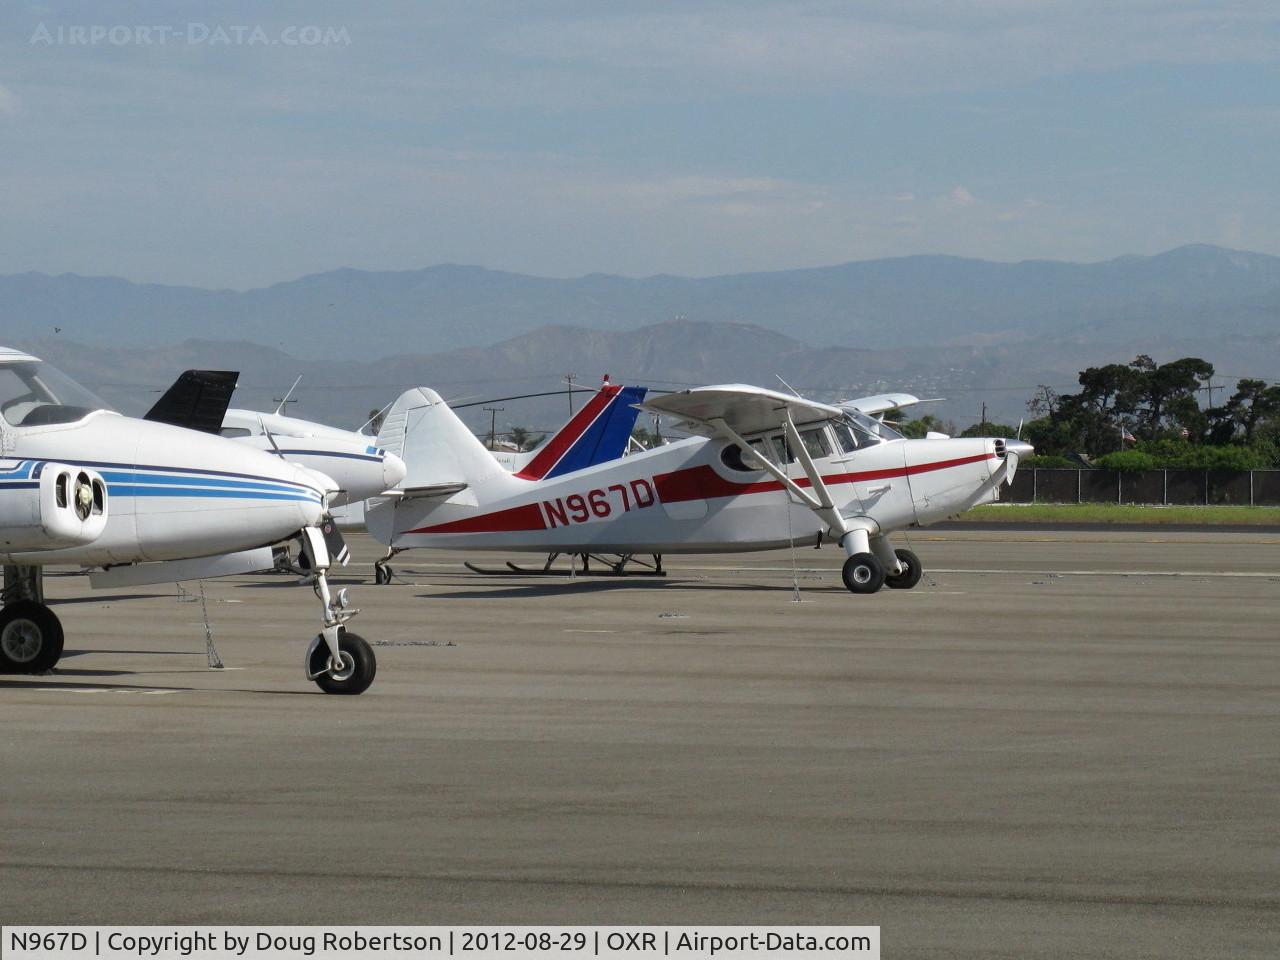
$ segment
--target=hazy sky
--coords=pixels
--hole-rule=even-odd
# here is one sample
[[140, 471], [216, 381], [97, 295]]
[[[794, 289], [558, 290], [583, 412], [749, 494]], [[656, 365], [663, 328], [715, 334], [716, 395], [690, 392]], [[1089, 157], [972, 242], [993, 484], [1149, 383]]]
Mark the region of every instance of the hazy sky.
[[0, 274], [30, 270], [120, 275], [135, 280], [245, 288], [340, 266], [400, 270], [448, 261], [547, 275], [739, 272], [924, 252], [986, 257], [1094, 260], [1203, 241], [1280, 254], [1280, 3], [1272, 0], [880, 0], [864, 2], [663, 2], [430, 0], [410, 3], [42, 3], [9, 0], [0, 7]]

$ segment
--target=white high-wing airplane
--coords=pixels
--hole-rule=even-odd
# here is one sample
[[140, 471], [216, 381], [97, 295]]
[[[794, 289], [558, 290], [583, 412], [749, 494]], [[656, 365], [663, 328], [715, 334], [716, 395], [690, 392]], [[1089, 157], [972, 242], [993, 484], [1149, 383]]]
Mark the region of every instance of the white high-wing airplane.
[[357, 503], [390, 490], [403, 480], [407, 472], [403, 460], [377, 446], [370, 436], [297, 418], [233, 408], [226, 411], [221, 430], [221, 435], [318, 471], [330, 477], [337, 483], [338, 492], [328, 503], [334, 507]]
[[0, 347], [0, 559], [4, 573], [0, 627], [0, 672], [44, 672], [57, 664], [63, 645], [62, 625], [44, 602], [42, 568], [49, 564], [78, 564], [101, 572], [90, 574], [94, 587], [168, 582], [271, 568], [271, 544], [298, 538], [324, 608], [322, 629], [305, 655], [307, 675], [328, 693], [360, 693], [372, 682], [377, 665], [370, 645], [343, 626], [352, 614], [343, 591], [331, 596], [326, 576], [331, 557], [323, 531], [326, 498], [337, 487], [330, 477], [231, 440], [167, 424], [121, 416], [87, 390], [36, 357]]
[[913, 588], [923, 572], [919, 558], [909, 549], [893, 549], [889, 537], [895, 531], [944, 519], [997, 498], [999, 485], [1012, 480], [1020, 457], [1032, 452], [1029, 444], [1001, 439], [905, 439], [864, 410], [883, 411], [916, 398], [898, 394], [835, 406], [752, 386], [733, 384], [677, 392], [648, 401], [642, 408], [676, 419], [697, 436], [549, 479], [527, 480], [503, 470], [433, 391], [422, 387], [402, 394], [386, 418], [378, 444], [399, 453], [408, 465], [404, 498], [372, 501], [366, 515], [369, 532], [393, 552], [416, 547], [499, 549], [576, 554], [620, 554], [764, 550], [799, 542], [836, 542], [846, 551], [843, 581], [853, 593], [873, 593], [883, 586]]

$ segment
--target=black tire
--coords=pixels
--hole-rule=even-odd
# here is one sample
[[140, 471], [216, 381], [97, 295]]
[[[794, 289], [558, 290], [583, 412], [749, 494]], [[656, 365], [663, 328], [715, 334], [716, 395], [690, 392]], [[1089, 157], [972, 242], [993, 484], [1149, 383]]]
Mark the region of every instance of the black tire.
[[64, 634], [60, 621], [46, 605], [24, 599], [7, 605], [0, 612], [0, 672], [37, 674], [49, 671], [57, 664], [63, 652]]
[[842, 578], [847, 589], [856, 594], [871, 594], [877, 592], [885, 582], [885, 571], [878, 559], [872, 553], [859, 553], [847, 557], [842, 569]]
[[375, 565], [375, 583], [379, 585], [388, 585], [391, 583], [393, 572], [389, 565], [380, 563]]
[[906, 549], [896, 549], [895, 554], [900, 563], [907, 568], [899, 575], [885, 575], [885, 585], [894, 589], [911, 589], [919, 583], [923, 573], [922, 566], [918, 557], [914, 552]]
[[376, 658], [372, 649], [363, 638], [343, 628], [339, 628], [339, 649], [345, 668], [340, 677], [328, 672], [329, 648], [322, 638], [309, 658], [308, 673], [316, 676], [315, 683], [326, 693], [344, 695], [356, 695], [364, 692], [372, 683], [376, 674]]

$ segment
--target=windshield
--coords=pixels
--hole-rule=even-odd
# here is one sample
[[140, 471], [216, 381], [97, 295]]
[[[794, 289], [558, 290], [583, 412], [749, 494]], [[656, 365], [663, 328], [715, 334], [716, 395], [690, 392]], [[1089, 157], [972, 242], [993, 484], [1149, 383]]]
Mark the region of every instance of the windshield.
[[845, 413], [849, 423], [857, 436], [860, 445], [866, 445], [882, 441], [903, 439], [902, 435], [884, 423], [859, 411], [845, 407]]
[[31, 426], [74, 422], [97, 410], [112, 409], [107, 403], [50, 365], [39, 360], [28, 360], [11, 363], [0, 364], [0, 413], [9, 424], [15, 426]]

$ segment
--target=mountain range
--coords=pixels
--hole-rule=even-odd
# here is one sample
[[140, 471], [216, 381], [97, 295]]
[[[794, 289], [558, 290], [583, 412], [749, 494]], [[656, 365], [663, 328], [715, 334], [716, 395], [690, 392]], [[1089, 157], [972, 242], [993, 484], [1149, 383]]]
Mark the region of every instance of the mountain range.
[[1095, 336], [1138, 338], [1202, 333], [1207, 325], [1232, 334], [1263, 334], [1275, 328], [1280, 314], [1280, 257], [1195, 244], [1150, 257], [1131, 256], [1090, 264], [1043, 261], [1004, 263], [945, 256], [909, 256], [806, 269], [694, 278], [661, 275], [637, 279], [605, 275], [553, 279], [447, 264], [411, 271], [379, 272], [339, 269], [244, 292], [134, 283], [119, 278], [31, 273], [0, 276], [0, 327], [12, 338], [47, 336], [57, 329], [80, 342], [147, 346], [195, 337], [258, 342], [307, 358], [339, 355], [371, 360], [397, 352], [432, 353], [499, 342], [552, 324], [621, 332], [679, 317], [697, 321], [747, 323], [814, 345], [874, 349]]
[[[25, 274], [0, 277], [0, 326], [5, 344], [24, 347], [67, 369], [127, 412], [145, 411], [158, 390], [189, 366], [241, 370], [239, 405], [267, 408], [302, 374], [291, 413], [354, 426], [409, 385], [428, 384], [458, 403], [559, 389], [565, 373], [588, 385], [603, 375], [670, 389], [707, 382], [744, 381], [777, 386], [779, 376], [803, 392], [831, 400], [890, 389], [948, 398], [932, 410], [962, 426], [987, 414], [1016, 422], [1039, 383], [1069, 390], [1084, 365], [1127, 361], [1140, 351], [1164, 359], [1195, 354], [1216, 363], [1224, 385], [1246, 375], [1280, 380], [1280, 258], [1197, 245], [1150, 257], [1128, 257], [1092, 264], [1033, 261], [1011, 264], [926, 255], [829, 267], [698, 279], [664, 276], [635, 279], [596, 275], [562, 281], [449, 265], [404, 272], [335, 271], [245, 292], [131, 283], [122, 279]], [[498, 422], [553, 429], [568, 412], [564, 396], [507, 402]], [[465, 414], [474, 427], [488, 429], [488, 415], [475, 406]]]

